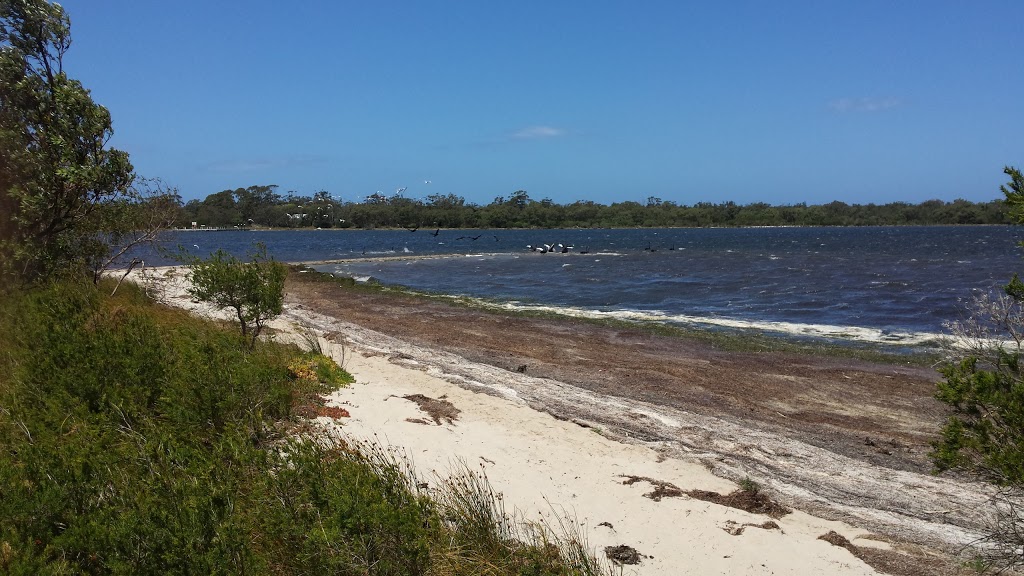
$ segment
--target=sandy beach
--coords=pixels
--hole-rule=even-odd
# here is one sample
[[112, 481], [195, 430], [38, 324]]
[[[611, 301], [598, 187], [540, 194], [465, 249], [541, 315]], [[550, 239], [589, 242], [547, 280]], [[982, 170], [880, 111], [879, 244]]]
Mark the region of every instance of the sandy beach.
[[[704, 343], [564, 319], [517, 318], [400, 295], [357, 291], [294, 274], [288, 284], [285, 312], [273, 324], [275, 338], [287, 339], [302, 331], [320, 336], [323, 347], [356, 378], [357, 383], [330, 396], [329, 404], [346, 408], [350, 418], [319, 418], [325, 429], [351, 439], [377, 442], [410, 458], [427, 484], [461, 467], [485, 474], [509, 511], [560, 530], [573, 523], [600, 557], [608, 547], [625, 545], [637, 551], [639, 563], [616, 566], [624, 574], [958, 574], [961, 560], [949, 555], [978, 537], [986, 519], [987, 488], [962, 478], [931, 475], [927, 459], [928, 444], [942, 421], [943, 409], [931, 396], [937, 375], [927, 369], [792, 354], [723, 352]], [[790, 514], [749, 512], [703, 499], [700, 491], [729, 494], [748, 478]], [[159, 300], [209, 315], [213, 312], [187, 299], [180, 269], [147, 269], [142, 280]]]

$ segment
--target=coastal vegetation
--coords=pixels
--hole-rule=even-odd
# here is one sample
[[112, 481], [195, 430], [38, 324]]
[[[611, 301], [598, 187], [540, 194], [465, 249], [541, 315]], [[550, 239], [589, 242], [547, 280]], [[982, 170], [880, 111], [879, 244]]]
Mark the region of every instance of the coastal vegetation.
[[508, 517], [484, 480], [468, 472], [440, 481], [429, 491], [405, 461], [378, 448], [353, 446], [303, 425], [302, 414], [331, 413], [319, 408], [319, 396], [352, 380], [339, 368], [320, 369], [331, 361], [288, 345], [259, 340], [251, 347], [230, 328], [152, 303], [137, 286], [127, 285], [112, 298], [107, 283], [65, 282], [7, 296], [0, 307], [0, 468], [0, 572], [15, 574], [230, 574], [253, 573], [426, 574], [594, 574], [599, 569], [578, 539], [560, 540], [539, 526], [528, 532]]
[[200, 301], [207, 302], [221, 309], [231, 308], [238, 322], [242, 337], [248, 340], [250, 347], [254, 346], [267, 321], [282, 312], [284, 286], [287, 270], [284, 265], [268, 257], [264, 245], [258, 244], [254, 253], [250, 254], [249, 261], [244, 262], [219, 249], [207, 259], [189, 258], [189, 294]]
[[308, 418], [342, 416], [323, 404], [323, 395], [353, 380], [326, 355], [258, 337], [262, 322], [279, 311], [285, 268], [259, 254], [248, 264], [222, 255], [192, 262], [198, 297], [236, 310], [244, 332], [152, 302], [138, 286], [116, 284], [102, 273], [126, 254], [125, 246], [147, 241], [171, 223], [181, 202], [174, 190], [137, 178], [126, 153], [105, 146], [112, 132], [110, 115], [79, 82], [65, 75], [62, 62], [71, 44], [69, 18], [59, 5], [40, 0], [0, 0], [0, 350], [0, 572], [7, 574], [493, 574], [497, 575], [596, 574], [602, 570], [577, 535], [555, 536], [543, 526], [525, 526], [510, 519], [484, 479], [466, 472], [427, 486], [403, 459], [374, 446], [353, 446], [315, 426]]
[[69, 18], [58, 4], [9, 0], [0, 3], [0, 276], [8, 282], [14, 278], [30, 280], [91, 270], [94, 278], [126, 254], [126, 246], [152, 240], [156, 232], [171, 223], [181, 202], [175, 191], [150, 180], [137, 179], [126, 152], [105, 146], [113, 132], [109, 111], [93, 101], [87, 88], [64, 73], [63, 60], [71, 45]]
[[[992, 568], [1005, 569], [1024, 565], [1024, 442], [1024, 306], [1024, 282], [1015, 274], [1001, 294], [981, 294], [974, 298], [967, 319], [951, 324], [954, 345], [947, 361], [941, 368], [944, 379], [938, 386], [937, 398], [953, 408], [953, 414], [943, 428], [941, 438], [935, 445], [933, 457], [939, 469], [963, 468], [1003, 488], [995, 502], [996, 518], [980, 550], [982, 564]], [[1004, 171], [1011, 181], [1001, 187], [1014, 222], [1024, 223], [1024, 177], [1019, 170], [1008, 166]]]
[[526, 191], [519, 190], [506, 197], [498, 197], [486, 205], [473, 204], [456, 195], [433, 194], [420, 199], [407, 198], [401, 192], [388, 197], [379, 193], [357, 201], [344, 201], [324, 191], [308, 196], [278, 192], [276, 185], [260, 185], [214, 193], [201, 200], [191, 200], [182, 207], [177, 219], [178, 227], [204, 226], [209, 227], [349, 228], [363, 229], [386, 228], [426, 229], [449, 228], [572, 228], [783, 226], [967, 225], [1011, 223], [999, 201], [981, 202], [931, 200], [917, 204], [898, 202], [883, 204], [853, 205], [837, 201], [821, 205], [800, 204], [775, 206], [764, 203], [739, 204], [729, 202], [683, 205], [653, 197], [642, 203], [630, 201], [607, 205], [589, 201], [558, 204], [549, 199], [533, 200]]

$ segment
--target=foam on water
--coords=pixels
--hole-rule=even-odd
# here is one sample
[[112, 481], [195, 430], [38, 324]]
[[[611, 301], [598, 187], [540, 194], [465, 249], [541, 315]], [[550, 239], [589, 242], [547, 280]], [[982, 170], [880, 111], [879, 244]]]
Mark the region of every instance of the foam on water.
[[702, 325], [728, 328], [771, 332], [788, 335], [881, 344], [889, 344], [905, 346], [915, 346], [939, 341], [945, 336], [940, 333], [918, 332], [899, 332], [865, 327], [799, 323], [791, 322], [751, 321], [726, 318], [706, 317], [687, 315], [672, 315], [657, 311], [615, 310], [608, 311], [554, 306], [524, 304], [516, 302], [510, 302], [496, 306], [511, 311], [528, 311], [552, 313], [574, 317], [594, 319], [610, 319], [640, 322], [670, 323], [695, 326]]
[[933, 345], [948, 339], [947, 334], [927, 332], [901, 332], [865, 327], [816, 324], [805, 324], [790, 322], [762, 322], [720, 318], [713, 318], [684, 315], [673, 315], [655, 311], [619, 310], [600, 310], [558, 306], [525, 304], [518, 302], [497, 303], [477, 298], [450, 295], [445, 297], [469, 302], [481, 307], [516, 312], [537, 312], [555, 314], [571, 317], [601, 320], [606, 319], [645, 323], [647, 322], [696, 326], [700, 325], [736, 329], [778, 333], [784, 335], [866, 343], [905, 346]]

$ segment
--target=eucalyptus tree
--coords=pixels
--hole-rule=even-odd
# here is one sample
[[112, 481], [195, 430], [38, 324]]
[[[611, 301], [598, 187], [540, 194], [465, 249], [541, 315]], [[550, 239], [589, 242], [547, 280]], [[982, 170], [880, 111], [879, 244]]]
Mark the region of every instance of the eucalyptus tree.
[[[110, 111], [94, 102], [88, 90], [64, 71], [64, 58], [71, 46], [70, 19], [60, 5], [40, 0], [0, 0], [0, 253], [4, 277], [30, 280], [85, 272], [110, 257], [110, 230], [123, 228], [126, 218], [135, 219], [134, 209], [150, 205], [132, 185], [135, 175], [127, 153], [107, 146], [113, 133]], [[161, 196], [159, 204], [165, 209], [167, 197]]]

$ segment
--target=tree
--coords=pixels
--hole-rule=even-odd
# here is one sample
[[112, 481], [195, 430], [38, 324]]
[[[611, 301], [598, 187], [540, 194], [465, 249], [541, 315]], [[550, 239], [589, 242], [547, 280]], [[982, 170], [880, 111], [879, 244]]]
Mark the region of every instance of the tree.
[[113, 131], [109, 111], [94, 101], [79, 81], [69, 78], [63, 69], [63, 59], [71, 44], [69, 18], [59, 5], [40, 0], [0, 0], [0, 182], [0, 254], [5, 265], [4, 275], [33, 280], [68, 273], [81, 273], [106, 252], [105, 229], [126, 201], [132, 202], [133, 168], [125, 152], [106, 147]]
[[1006, 204], [1009, 208], [1009, 214], [1015, 223], [1024, 223], [1024, 176], [1017, 168], [1006, 166], [1003, 171], [1011, 180], [1000, 188], [1005, 197]]
[[180, 215], [182, 203], [176, 188], [167, 188], [160, 180], [138, 178], [128, 194], [116, 202], [109, 202], [100, 213], [106, 217], [101, 226], [106, 241], [101, 244], [102, 248], [90, 261], [94, 284], [99, 281], [104, 272], [115, 266], [127, 266], [126, 276], [137, 264], [145, 264], [142, 260], [133, 256], [134, 250], [142, 245], [155, 243], [163, 232], [172, 227]]
[[255, 252], [250, 255], [250, 261], [244, 262], [220, 249], [207, 259], [191, 258], [189, 264], [191, 285], [188, 291], [195, 299], [215, 305], [218, 309], [232, 309], [239, 323], [242, 337], [247, 339], [250, 347], [254, 345], [266, 322], [282, 312], [284, 283], [287, 273], [285, 266], [268, 257], [264, 244], [257, 244]]
[[[1024, 556], [1018, 551], [1024, 547], [1024, 436], [1024, 283], [1015, 275], [1000, 294], [984, 294], [975, 298], [964, 320], [950, 324], [952, 339], [947, 360], [941, 369], [945, 381], [938, 383], [937, 398], [951, 407], [953, 412], [941, 431], [941, 439], [935, 443], [932, 457], [939, 470], [958, 468], [967, 470], [1002, 488], [995, 502], [994, 521], [986, 538], [988, 546], [982, 549], [984, 558], [992, 567], [1003, 568], [1024, 565]], [[1018, 170], [1008, 167], [1004, 171], [1012, 181], [1002, 189], [1014, 220], [1024, 224], [1024, 180]]]

